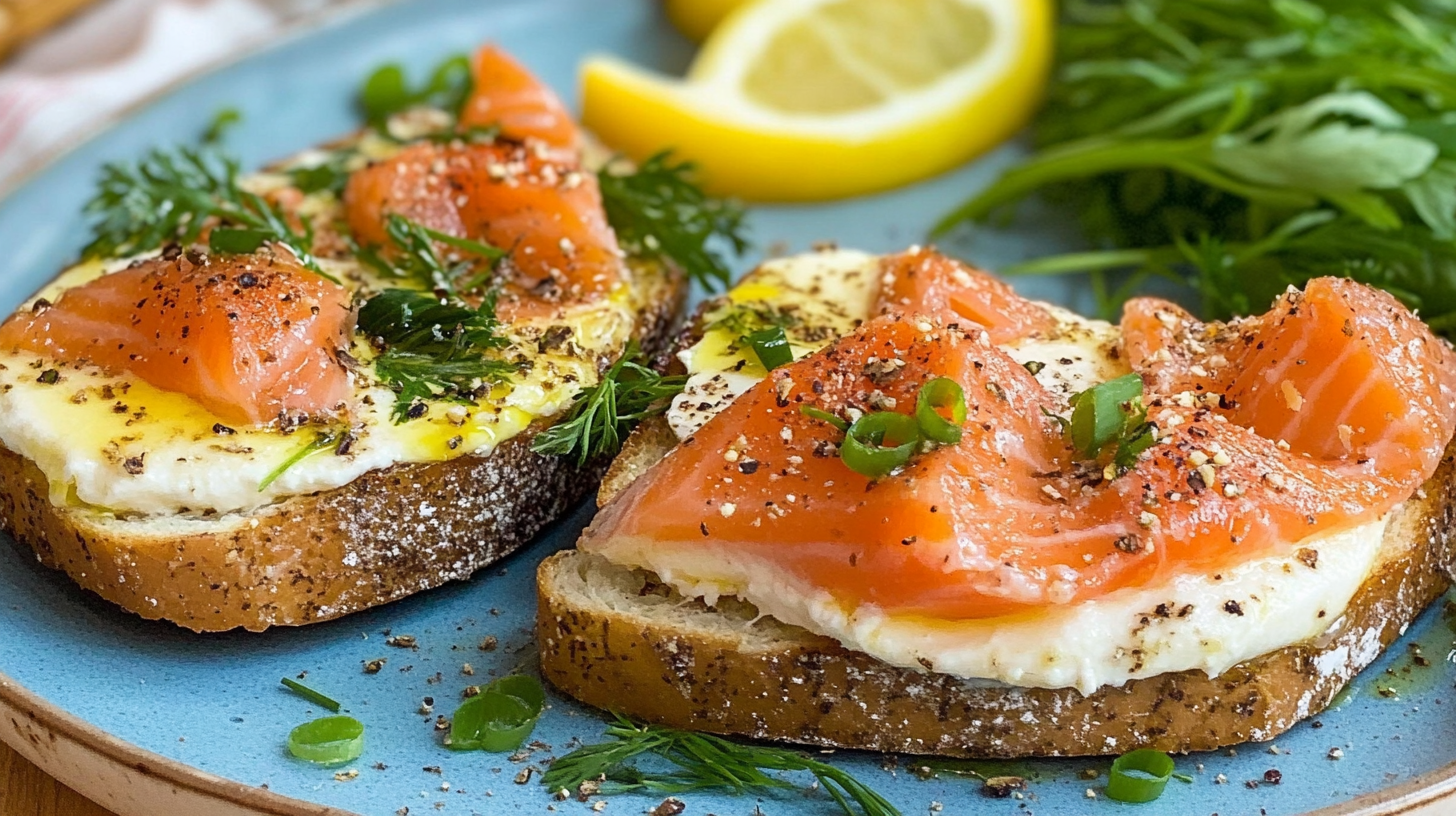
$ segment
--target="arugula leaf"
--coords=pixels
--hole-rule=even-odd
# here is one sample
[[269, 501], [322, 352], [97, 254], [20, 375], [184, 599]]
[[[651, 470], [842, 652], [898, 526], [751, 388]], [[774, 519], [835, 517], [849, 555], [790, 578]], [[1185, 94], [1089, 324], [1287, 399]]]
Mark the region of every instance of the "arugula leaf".
[[433, 70], [429, 79], [424, 85], [414, 89], [409, 87], [403, 67], [397, 63], [389, 63], [381, 66], [371, 73], [360, 90], [359, 104], [369, 125], [379, 131], [384, 131], [391, 116], [414, 107], [427, 106], [440, 108], [457, 117], [473, 90], [474, 82], [472, 65], [468, 56], [458, 53], [446, 59]]
[[1127, 270], [1125, 295], [1151, 276], [1184, 282], [1203, 295], [1205, 317], [1263, 307], [1281, 287], [1318, 275], [1345, 274], [1383, 286], [1436, 322], [1451, 312], [1451, 247], [1456, 231], [1456, 75], [1456, 6], [1444, 0], [1414, 0], [1397, 6], [1345, 0], [1068, 0], [1058, 36], [1059, 69], [1033, 133], [1041, 150], [945, 217], [935, 228], [940, 234], [966, 221], [983, 221], [1033, 194], [1080, 214], [1093, 251], [1035, 259], [1013, 271], [1047, 274], [1089, 272], [1105, 303], [1115, 300], [1105, 278], [1110, 271]]
[[734, 202], [708, 197], [693, 179], [694, 167], [690, 162], [671, 163], [669, 150], [656, 154], [631, 171], [623, 171], [619, 163], [610, 164], [597, 173], [607, 218], [624, 250], [633, 255], [667, 261], [711, 292], [726, 288], [732, 275], [721, 253], [710, 246], [716, 241], [725, 243], [736, 256], [748, 250], [743, 209]]
[[534, 439], [532, 449], [543, 454], [575, 457], [579, 465], [596, 457], [615, 455], [626, 436], [641, 420], [665, 412], [673, 396], [681, 392], [686, 384], [686, 376], [662, 376], [650, 367], [636, 342], [632, 341], [617, 361], [602, 376], [597, 384], [576, 396], [570, 409], [562, 419]]

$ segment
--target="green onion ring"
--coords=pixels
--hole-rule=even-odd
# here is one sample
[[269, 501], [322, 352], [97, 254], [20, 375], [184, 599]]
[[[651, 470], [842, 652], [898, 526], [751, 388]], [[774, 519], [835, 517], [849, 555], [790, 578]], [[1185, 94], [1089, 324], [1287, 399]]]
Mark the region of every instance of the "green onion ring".
[[[908, 415], [892, 412], [877, 412], [864, 415], [850, 426], [840, 447], [841, 458], [848, 467], [857, 472], [873, 479], [887, 475], [910, 460], [919, 447], [921, 440], [919, 424]], [[898, 445], [884, 446], [886, 439], [898, 441]]]
[[783, 327], [777, 326], [751, 333], [743, 337], [753, 350], [758, 359], [765, 369], [772, 370], [793, 361], [793, 354]]
[[1075, 395], [1072, 399], [1074, 405], [1070, 427], [1073, 445], [1085, 457], [1094, 458], [1103, 447], [1118, 437], [1128, 423], [1128, 415], [1122, 406], [1142, 396], [1143, 384], [1139, 375], [1134, 373], [1122, 376]]
[[1150, 749], [1137, 749], [1119, 757], [1113, 762], [1106, 791], [1109, 798], [1124, 802], [1143, 803], [1155, 800], [1162, 794], [1175, 769], [1174, 762], [1168, 754]]
[[481, 750], [489, 752], [513, 751], [529, 738], [544, 707], [545, 693], [538, 680], [522, 675], [513, 675], [494, 681], [477, 695], [465, 701], [456, 711], [452, 721], [448, 746], [453, 750]]
[[[961, 386], [953, 380], [943, 377], [938, 377], [924, 384], [917, 394], [916, 419], [923, 437], [938, 443], [952, 445], [960, 441], [962, 434], [962, 426], [966, 420], [967, 410], [965, 393]], [[947, 420], [938, 409], [950, 409], [951, 418]]]
[[809, 406], [800, 406], [800, 412], [805, 416], [825, 422], [835, 427], [843, 432], [849, 430], [849, 423], [837, 416], [829, 412]]
[[364, 744], [364, 725], [355, 718], [341, 715], [316, 719], [298, 726], [291, 731], [288, 738], [288, 750], [294, 757], [318, 764], [331, 765], [349, 762], [362, 755]]

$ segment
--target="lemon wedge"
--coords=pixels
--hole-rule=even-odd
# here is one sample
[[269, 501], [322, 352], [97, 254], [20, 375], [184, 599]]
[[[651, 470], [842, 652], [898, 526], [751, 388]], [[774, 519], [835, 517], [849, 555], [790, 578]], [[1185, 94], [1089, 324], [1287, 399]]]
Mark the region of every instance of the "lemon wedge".
[[1051, 61], [1052, 0], [753, 0], [731, 12], [713, 32], [684, 79], [667, 78], [611, 57], [594, 57], [583, 66], [584, 123], [608, 145], [639, 161], [664, 148], [699, 165], [701, 181], [714, 193], [759, 201], [823, 200], [883, 190], [943, 172], [996, 145], [1020, 129], [1038, 104]]
[[668, 19], [679, 32], [695, 42], [702, 42], [727, 15], [736, 8], [744, 4], [747, 0], [666, 0], [664, 7]]

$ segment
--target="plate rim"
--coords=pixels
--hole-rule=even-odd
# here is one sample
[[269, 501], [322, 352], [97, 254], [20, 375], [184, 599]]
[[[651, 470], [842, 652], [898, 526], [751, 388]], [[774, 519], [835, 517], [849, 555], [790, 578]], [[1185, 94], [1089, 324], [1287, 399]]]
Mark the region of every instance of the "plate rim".
[[[59, 707], [0, 670], [0, 705], [21, 713], [54, 738], [63, 738], [109, 761], [161, 782], [229, 804], [253, 809], [262, 816], [354, 816], [353, 812], [299, 799], [232, 780], [137, 746]], [[187, 72], [68, 136], [54, 147], [37, 154], [0, 187], [0, 205], [28, 186], [48, 169], [149, 106], [208, 75], [218, 73], [256, 55], [277, 49], [351, 18], [365, 16], [384, 8], [402, 4], [405, 0], [352, 0], [339, 7], [324, 7], [295, 18], [271, 36], [260, 37], [231, 54]], [[1418, 816], [1434, 805], [1456, 803], [1456, 761], [1398, 784], [1365, 794], [1349, 801], [1306, 812], [1301, 816]], [[19, 738], [6, 739], [8, 733], [0, 729], [0, 739], [20, 753]], [[503, 0], [502, 5], [529, 4], [532, 0]], [[53, 779], [57, 775], [39, 762], [35, 763]], [[85, 788], [76, 791], [95, 801]]]

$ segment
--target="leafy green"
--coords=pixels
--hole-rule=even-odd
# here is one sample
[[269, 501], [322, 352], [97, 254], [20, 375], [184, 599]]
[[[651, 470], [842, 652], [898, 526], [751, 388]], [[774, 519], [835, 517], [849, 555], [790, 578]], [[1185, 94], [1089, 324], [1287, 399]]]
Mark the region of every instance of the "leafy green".
[[629, 172], [613, 163], [597, 173], [607, 217], [623, 249], [634, 256], [660, 259], [678, 266], [689, 278], [711, 291], [727, 288], [731, 273], [721, 253], [710, 246], [715, 239], [726, 243], [736, 255], [748, 249], [742, 208], [736, 202], [708, 197], [693, 180], [694, 166], [689, 162], [673, 163], [666, 151], [651, 157]]
[[470, 59], [466, 55], [458, 54], [448, 58], [435, 67], [425, 85], [410, 89], [403, 67], [397, 63], [384, 64], [370, 74], [359, 92], [359, 105], [370, 127], [383, 131], [390, 116], [414, 107], [427, 106], [440, 108], [457, 117], [470, 96], [474, 82]]
[[239, 162], [213, 149], [180, 147], [170, 152], [155, 148], [137, 163], [113, 163], [104, 165], [96, 194], [84, 208], [92, 218], [92, 239], [82, 252], [85, 259], [121, 257], [159, 248], [168, 242], [195, 243], [204, 228], [216, 225], [250, 231], [260, 240], [227, 244], [222, 247], [274, 243], [288, 248], [307, 268], [327, 278], [312, 255], [313, 227], [305, 220], [302, 233], [294, 229], [283, 209], [238, 185]]
[[[673, 794], [704, 790], [727, 790], [737, 794], [766, 792], [794, 787], [791, 782], [765, 771], [811, 772], [821, 786], [848, 816], [900, 816], [900, 811], [889, 801], [847, 772], [788, 749], [739, 743], [716, 736], [655, 725], [640, 725], [617, 714], [605, 733], [615, 741], [581, 747], [554, 761], [542, 777], [542, 784], [551, 791], [575, 791], [585, 782], [599, 783], [596, 791], [605, 795], [632, 792]], [[628, 762], [646, 755], [664, 758], [679, 768], [671, 773], [650, 773]]]
[[477, 388], [503, 381], [518, 369], [516, 365], [491, 357], [488, 352], [509, 345], [509, 341], [499, 333], [500, 325], [495, 315], [495, 296], [488, 294], [477, 308], [412, 289], [387, 289], [369, 299], [359, 311], [358, 331], [384, 349], [374, 361], [375, 374], [399, 394], [392, 414], [396, 423], [421, 416], [424, 401], [443, 399], [472, 402]]
[[648, 366], [645, 357], [634, 341], [593, 387], [577, 395], [569, 411], [559, 422], [537, 436], [533, 442], [533, 451], [550, 455], [575, 456], [578, 463], [583, 464], [595, 457], [615, 455], [626, 435], [641, 420], [665, 412], [671, 398], [683, 390], [687, 378], [682, 376], [663, 376]]
[[1103, 383], [1074, 395], [1069, 400], [1072, 410], [1070, 421], [1050, 414], [1062, 426], [1072, 446], [1082, 458], [1089, 460], [1099, 459], [1105, 451], [1112, 450], [1111, 461], [1118, 476], [1134, 467], [1139, 455], [1156, 442], [1157, 427], [1147, 420], [1147, 410], [1143, 403], [1143, 382], [1135, 372]]
[[[406, 279], [423, 289], [444, 292], [447, 297], [458, 299], [461, 294], [477, 290], [492, 282], [492, 267], [470, 278], [464, 276], [479, 269], [482, 260], [491, 265], [505, 256], [506, 252], [482, 242], [455, 237], [424, 226], [391, 212], [386, 218], [386, 232], [392, 242], [388, 251], [377, 248], [357, 248], [356, 253], [360, 261], [386, 276]], [[436, 244], [441, 244], [465, 254], [460, 259], [446, 261], [440, 257]]]
[[209, 125], [202, 134], [201, 140], [203, 145], [215, 145], [223, 141], [228, 131], [241, 122], [243, 117], [238, 108], [226, 107], [217, 111]]
[[[1344, 274], [1387, 287], [1448, 334], [1456, 321], [1450, 242], [1456, 238], [1456, 3], [1445, 0], [1415, 0], [1399, 5], [1360, 0], [1068, 0], [1058, 38], [1059, 69], [1033, 133], [1042, 150], [944, 218], [936, 229], [940, 234], [967, 220], [982, 221], [1035, 193], [1080, 214], [1094, 250], [1031, 260], [1006, 271], [1045, 274], [1088, 273], [1109, 307], [1154, 275], [1186, 283], [1203, 295], [1204, 314], [1212, 319], [1265, 306], [1279, 289], [1317, 275]], [[1115, 292], [1105, 275], [1117, 269], [1131, 272]]]

